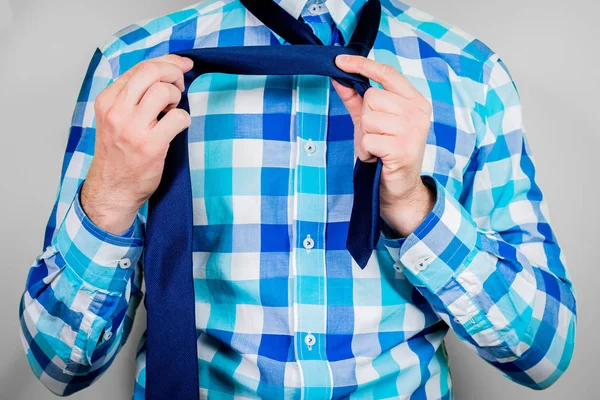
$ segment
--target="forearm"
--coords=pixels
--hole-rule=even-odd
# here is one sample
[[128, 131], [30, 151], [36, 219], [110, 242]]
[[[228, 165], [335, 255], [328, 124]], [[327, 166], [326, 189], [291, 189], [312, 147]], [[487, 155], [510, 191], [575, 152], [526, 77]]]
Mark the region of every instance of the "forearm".
[[571, 284], [565, 274], [565, 268], [560, 259], [560, 250], [552, 235], [539, 235], [518, 246], [503, 240], [499, 233], [478, 229], [470, 213], [436, 181], [437, 200], [432, 211], [413, 233], [404, 239], [383, 238], [392, 256], [407, 278], [424, 296], [450, 327], [483, 358], [504, 372], [509, 378], [527, 386], [538, 389], [549, 386], [564, 372], [569, 363], [574, 345], [575, 319], [575, 300]]
[[[90, 385], [111, 363], [128, 336], [133, 316], [142, 296], [141, 289], [141, 267], [139, 261], [142, 246], [140, 221], [132, 226], [128, 237], [101, 233], [83, 213], [79, 203], [74, 200], [51, 243], [32, 265], [19, 307], [20, 325], [24, 348], [30, 365], [36, 376], [53, 392], [60, 395], [66, 395]], [[128, 264], [117, 261], [128, 259]]]

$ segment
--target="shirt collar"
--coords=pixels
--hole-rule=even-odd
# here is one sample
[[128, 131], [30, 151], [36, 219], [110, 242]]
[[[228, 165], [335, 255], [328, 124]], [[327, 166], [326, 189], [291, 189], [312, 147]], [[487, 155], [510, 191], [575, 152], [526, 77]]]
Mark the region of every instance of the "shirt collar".
[[306, 0], [274, 0], [285, 10], [297, 20], [305, 6], [318, 2], [324, 3], [326, 7], [335, 23], [337, 28], [342, 34], [345, 43], [348, 43], [357, 23], [357, 17], [362, 7], [367, 0]]

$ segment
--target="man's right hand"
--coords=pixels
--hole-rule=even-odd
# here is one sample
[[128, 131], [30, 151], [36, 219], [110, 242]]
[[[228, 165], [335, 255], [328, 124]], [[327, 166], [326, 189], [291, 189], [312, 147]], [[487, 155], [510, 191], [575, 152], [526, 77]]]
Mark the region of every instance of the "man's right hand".
[[[140, 62], [119, 77], [96, 97], [94, 106], [96, 117], [96, 134], [94, 154], [86, 179], [81, 189], [81, 204], [87, 216], [100, 228], [117, 235], [126, 231], [132, 224], [140, 207], [150, 198], [159, 185], [164, 167], [164, 162], [171, 140], [190, 125], [192, 119], [186, 111], [176, 108], [180, 100], [184, 86], [183, 74], [192, 68], [193, 62], [187, 58], [170, 54]], [[158, 121], [157, 117], [161, 111], [167, 113]]]

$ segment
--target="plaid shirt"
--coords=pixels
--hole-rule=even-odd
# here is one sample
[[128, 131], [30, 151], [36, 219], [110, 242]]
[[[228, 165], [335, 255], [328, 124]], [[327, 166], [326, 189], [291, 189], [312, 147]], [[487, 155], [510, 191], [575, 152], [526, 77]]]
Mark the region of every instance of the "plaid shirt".
[[[563, 255], [551, 228], [546, 201], [535, 179], [534, 161], [525, 134], [519, 95], [506, 65], [488, 46], [466, 33], [400, 1], [384, 1], [379, 34], [369, 57], [398, 69], [434, 106], [422, 168], [423, 180], [437, 193], [433, 210], [408, 238], [393, 237], [388, 226], [383, 227], [378, 245], [364, 271], [356, 265], [344, 247], [353, 198], [352, 173], [355, 159], [352, 121], [326, 76], [239, 76], [211, 73], [198, 78], [190, 88], [192, 124], [188, 130], [194, 213], [193, 255], [200, 396], [218, 398], [351, 398], [452, 399], [451, 377], [443, 340], [450, 327], [476, 353], [516, 383], [540, 390], [555, 382], [568, 367], [575, 342], [576, 302]], [[92, 160], [95, 134], [94, 97], [136, 63], [183, 48], [246, 45], [289, 45], [233, 0], [208, 0], [168, 15], [131, 24], [96, 49], [83, 83], [74, 112], [55, 204], [47, 224], [43, 251], [31, 266], [20, 305], [21, 337], [31, 369], [41, 382], [56, 394], [67, 395], [91, 385], [109, 367], [129, 335], [142, 292], [143, 252], [147, 202], [128, 231], [118, 236], [99, 229], [83, 212], [78, 194]], [[362, 0], [327, 0], [323, 3], [283, 0], [279, 4], [295, 17], [302, 15], [325, 44], [344, 44], [353, 31]], [[139, 342], [134, 400], [145, 398], [145, 334]]]

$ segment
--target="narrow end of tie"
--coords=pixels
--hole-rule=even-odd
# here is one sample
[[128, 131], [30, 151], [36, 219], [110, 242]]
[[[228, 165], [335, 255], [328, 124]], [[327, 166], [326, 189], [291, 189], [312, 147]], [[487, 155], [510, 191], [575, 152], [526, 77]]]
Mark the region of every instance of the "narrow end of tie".
[[372, 254], [373, 250], [368, 248], [365, 244], [357, 243], [357, 240], [350, 235], [348, 235], [346, 246], [353, 259], [358, 265], [361, 269], [365, 268]]

